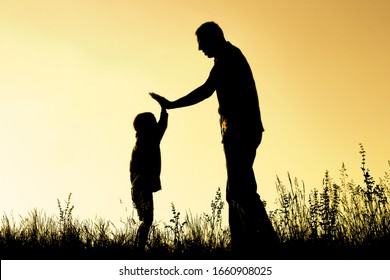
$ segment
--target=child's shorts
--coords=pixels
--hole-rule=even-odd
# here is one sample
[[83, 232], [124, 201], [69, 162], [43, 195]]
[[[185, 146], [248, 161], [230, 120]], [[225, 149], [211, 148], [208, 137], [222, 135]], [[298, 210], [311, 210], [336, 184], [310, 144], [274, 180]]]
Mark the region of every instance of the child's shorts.
[[132, 200], [135, 207], [137, 211], [140, 221], [149, 221], [149, 222], [153, 221], [153, 212], [154, 208], [153, 201], [153, 196], [152, 192], [147, 192], [139, 190], [132, 188]]

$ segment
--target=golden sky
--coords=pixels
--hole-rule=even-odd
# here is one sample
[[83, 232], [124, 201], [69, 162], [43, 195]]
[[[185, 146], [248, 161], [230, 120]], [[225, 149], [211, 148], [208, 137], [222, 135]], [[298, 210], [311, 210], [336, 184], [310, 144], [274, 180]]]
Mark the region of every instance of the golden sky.
[[[135, 137], [132, 122], [136, 114], [149, 110], [158, 116], [160, 107], [146, 94], [151, 90], [173, 100], [186, 94], [204, 82], [213, 64], [197, 47], [195, 29], [204, 22], [212, 20], [220, 24], [228, 40], [241, 49], [251, 65], [259, 92], [260, 105], [266, 130], [254, 166], [261, 196], [271, 207], [276, 196], [275, 181], [277, 175], [287, 184], [287, 172], [305, 183], [307, 188], [320, 187], [326, 169], [337, 182], [342, 162], [346, 164], [347, 171], [355, 182], [361, 182], [359, 143], [363, 143], [367, 153], [367, 163], [376, 180], [389, 170], [390, 144], [390, 85], [388, 77], [390, 70], [390, 2], [377, 0], [364, 1], [346, 0], [311, 1], [267, 0], [246, 1], [210, 0], [185, 1], [81, 0], [56, 1], [50, 0], [0, 0], [0, 187], [3, 194], [0, 199], [1, 211], [24, 215], [35, 207], [49, 213], [57, 213], [57, 197], [62, 201], [73, 192], [74, 214], [82, 218], [102, 217], [113, 220], [132, 214], [128, 166]], [[226, 178], [224, 156], [219, 133], [216, 95], [196, 106], [169, 111], [169, 126], [161, 145], [163, 166], [161, 175], [163, 190], [155, 195], [155, 219], [169, 222], [171, 201], [181, 213], [190, 210], [194, 214], [208, 212], [218, 186], [224, 191]]]

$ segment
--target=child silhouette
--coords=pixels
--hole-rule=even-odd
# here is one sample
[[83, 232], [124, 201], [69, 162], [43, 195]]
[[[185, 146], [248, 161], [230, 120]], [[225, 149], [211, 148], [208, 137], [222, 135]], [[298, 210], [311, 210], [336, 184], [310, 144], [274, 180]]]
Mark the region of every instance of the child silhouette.
[[[160, 118], [158, 122], [153, 114], [149, 112], [141, 113], [136, 116], [133, 123], [134, 128], [136, 132], [136, 142], [132, 151], [130, 166], [130, 179], [132, 187], [132, 200], [137, 211], [141, 223], [137, 231], [136, 242], [136, 247], [139, 252], [144, 252], [147, 239], [153, 220], [153, 214], [154, 210], [153, 201], [153, 193], [161, 190], [160, 174], [161, 170], [161, 160], [160, 143], [167, 127], [168, 117], [166, 109], [161, 106]], [[149, 94], [153, 96], [154, 93]]]

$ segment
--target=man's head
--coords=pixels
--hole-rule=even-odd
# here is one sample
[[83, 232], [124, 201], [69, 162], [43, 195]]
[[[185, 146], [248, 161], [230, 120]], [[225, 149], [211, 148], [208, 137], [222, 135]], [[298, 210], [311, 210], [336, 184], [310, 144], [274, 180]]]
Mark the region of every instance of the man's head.
[[209, 57], [209, 58], [214, 57], [218, 54], [218, 52], [223, 46], [226, 42], [222, 29], [214, 22], [206, 22], [199, 27], [196, 31], [197, 41], [198, 39], [199, 50], [203, 51], [205, 55]]

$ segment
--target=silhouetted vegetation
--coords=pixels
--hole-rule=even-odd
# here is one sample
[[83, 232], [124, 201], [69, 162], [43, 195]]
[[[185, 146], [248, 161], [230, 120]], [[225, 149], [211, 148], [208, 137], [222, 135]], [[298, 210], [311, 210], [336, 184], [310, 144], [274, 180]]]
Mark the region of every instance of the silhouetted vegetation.
[[[0, 249], [1, 259], [230, 259], [230, 236], [229, 229], [222, 226], [222, 210], [225, 205], [219, 188], [211, 204], [211, 211], [198, 216], [188, 212], [183, 217], [172, 203], [172, 217], [168, 223], [153, 224], [146, 252], [142, 255], [137, 254], [134, 245], [138, 222], [130, 216], [119, 228], [109, 221], [101, 219], [80, 221], [72, 216], [74, 207], [71, 203], [71, 193], [63, 206], [58, 199], [59, 215], [48, 217], [45, 213], [34, 209], [17, 224], [13, 218], [4, 214], [1, 220], [0, 231]], [[276, 259], [389, 259], [386, 249], [390, 244], [390, 210], [388, 198], [390, 194], [390, 177], [387, 172], [377, 183], [366, 165], [366, 152], [361, 144], [363, 186], [358, 184], [348, 178], [346, 166], [342, 165], [340, 172], [340, 179], [338, 183], [326, 172], [320, 189], [312, 188], [308, 193], [304, 184], [288, 175], [289, 181], [287, 187], [278, 177], [276, 183], [278, 194], [277, 209], [269, 212], [269, 216], [280, 238], [281, 243], [278, 252], [266, 252], [263, 258]]]
[[349, 179], [344, 163], [340, 170], [340, 183], [336, 183], [326, 170], [321, 190], [314, 188], [307, 195], [304, 183], [300, 186], [297, 178], [293, 181], [289, 175], [289, 187], [288, 189], [278, 177], [276, 186], [279, 194], [279, 208], [269, 214], [275, 228], [282, 241], [282, 258], [323, 259], [388, 259], [390, 254], [384, 250], [390, 246], [390, 210], [388, 198], [390, 194], [390, 177], [388, 173], [376, 183], [366, 165], [366, 152], [360, 143], [360, 153], [362, 157], [362, 164], [361, 168], [364, 179], [364, 185], [360, 185]]

